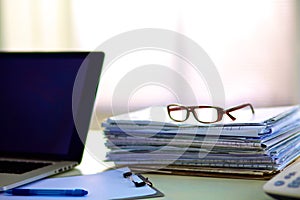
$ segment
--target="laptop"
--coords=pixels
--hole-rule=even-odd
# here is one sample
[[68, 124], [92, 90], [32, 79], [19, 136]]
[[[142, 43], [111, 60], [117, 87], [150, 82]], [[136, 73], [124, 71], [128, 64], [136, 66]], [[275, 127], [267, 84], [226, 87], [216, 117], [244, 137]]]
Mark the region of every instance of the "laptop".
[[52, 175], [71, 169], [80, 163], [82, 158], [84, 148], [84, 144], [88, 131], [104, 56], [103, 52], [0, 52], [0, 105], [1, 109], [0, 116], [0, 191], [4, 191]]

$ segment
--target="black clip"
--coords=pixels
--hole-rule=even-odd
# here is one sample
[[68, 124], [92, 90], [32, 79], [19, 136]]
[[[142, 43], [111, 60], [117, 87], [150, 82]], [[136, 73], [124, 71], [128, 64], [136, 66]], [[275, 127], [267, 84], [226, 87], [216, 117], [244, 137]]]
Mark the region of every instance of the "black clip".
[[123, 177], [126, 178], [128, 178], [134, 183], [135, 187], [142, 187], [146, 185], [146, 184], [152, 187], [153, 184], [150, 182], [148, 178], [142, 178], [143, 181], [142, 182], [138, 182], [134, 181], [132, 177], [133, 173], [131, 172], [125, 172], [124, 174], [123, 172]]
[[123, 177], [126, 178], [131, 177], [132, 176], [132, 172], [125, 172], [124, 174], [123, 172]]
[[148, 177], [146, 177], [144, 181], [145, 183], [151, 187], [153, 186], [152, 182], [149, 181]]

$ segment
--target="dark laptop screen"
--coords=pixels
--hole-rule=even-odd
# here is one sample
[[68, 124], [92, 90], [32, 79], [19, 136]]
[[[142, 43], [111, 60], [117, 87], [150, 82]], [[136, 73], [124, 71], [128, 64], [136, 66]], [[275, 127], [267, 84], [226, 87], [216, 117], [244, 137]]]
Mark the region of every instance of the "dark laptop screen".
[[74, 125], [72, 110], [72, 95], [74, 83], [77, 73], [83, 61], [88, 53], [74, 53], [4, 53], [0, 54], [0, 90], [1, 94], [0, 101], [1, 110], [0, 119], [0, 152], [9, 152], [35, 154], [59, 154], [64, 155], [69, 152], [72, 138], [76, 132]]

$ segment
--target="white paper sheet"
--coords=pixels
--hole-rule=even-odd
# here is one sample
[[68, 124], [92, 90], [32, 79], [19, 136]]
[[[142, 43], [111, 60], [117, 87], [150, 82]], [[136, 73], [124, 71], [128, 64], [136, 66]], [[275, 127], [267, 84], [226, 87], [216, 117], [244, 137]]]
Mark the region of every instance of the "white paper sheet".
[[255, 109], [255, 114], [251, 116], [251, 111], [247, 110], [242, 110], [237, 112], [236, 118], [238, 118], [234, 121], [226, 119], [218, 123], [210, 124], [202, 124], [195, 120], [193, 116], [190, 116], [187, 121], [181, 122], [175, 122], [170, 119], [167, 113], [166, 107], [156, 106], [158, 107], [150, 107], [133, 112], [128, 113], [108, 118], [107, 121], [109, 124], [114, 122], [120, 124], [145, 124], [149, 126], [154, 125], [175, 126], [179, 127], [192, 126], [207, 126], [220, 125], [224, 126], [239, 125], [253, 125], [264, 124], [270, 120], [277, 121], [281, 116], [285, 116], [288, 113], [298, 108], [298, 106], [276, 107], [263, 108], [259, 108]]
[[[54, 178], [50, 178], [35, 182], [19, 188], [38, 189], [38, 188], [45, 189], [73, 189], [78, 188], [84, 189], [88, 191], [88, 195], [81, 197], [54, 196], [12, 196], [1, 193], [0, 198], [2, 200], [26, 200], [37, 199], [41, 200], [46, 199], [48, 200], [53, 199], [94, 199], [92, 200], [99, 199], [103, 200], [112, 199], [127, 198], [143, 196], [156, 194], [156, 190], [147, 185], [136, 188], [132, 181], [128, 179], [123, 177], [123, 173], [131, 170], [128, 168], [119, 168], [121, 169], [112, 170], [92, 175], [77, 176], [69, 177]], [[143, 181], [137, 176], [133, 174], [133, 179], [138, 182]]]

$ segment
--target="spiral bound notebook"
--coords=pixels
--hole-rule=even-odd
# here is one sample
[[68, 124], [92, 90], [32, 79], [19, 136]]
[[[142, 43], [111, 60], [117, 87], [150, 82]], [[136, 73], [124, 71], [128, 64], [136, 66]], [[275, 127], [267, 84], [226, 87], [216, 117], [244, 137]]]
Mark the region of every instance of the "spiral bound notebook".
[[[144, 198], [161, 197], [165, 195], [152, 186], [145, 184], [139, 187], [134, 184], [134, 182], [140, 183], [148, 180], [142, 176], [133, 174], [130, 178], [123, 177], [125, 172], [130, 172], [130, 169], [126, 167], [123, 168], [115, 169], [96, 174], [88, 175], [67, 177], [53, 178], [49, 178], [20, 187], [18, 188], [29, 189], [72, 189], [77, 188], [84, 189], [88, 191], [87, 195], [83, 197], [75, 197], [78, 199], [100, 199], [104, 200], [111, 199], [140, 199]], [[64, 197], [60, 196], [56, 197], [51, 196], [13, 196], [2, 193], [0, 195], [0, 199], [4, 198], [8, 200], [27, 200], [37, 199], [41, 200], [46, 199], [61, 199], [63, 198], [68, 199], [75, 198], [73, 197]]]

